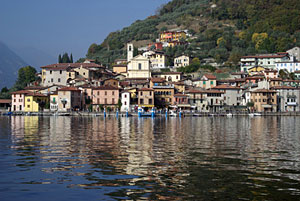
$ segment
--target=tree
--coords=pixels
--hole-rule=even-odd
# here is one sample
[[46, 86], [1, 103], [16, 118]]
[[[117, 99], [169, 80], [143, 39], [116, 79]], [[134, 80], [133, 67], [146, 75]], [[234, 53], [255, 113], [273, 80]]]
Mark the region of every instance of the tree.
[[7, 93], [9, 91], [7, 87], [3, 87], [5, 88], [2, 88], [1, 93]]
[[62, 59], [61, 54], [59, 54], [58, 61], [58, 63], [62, 63]]
[[119, 110], [121, 109], [122, 105], [122, 103], [120, 99], [119, 98], [117, 106]]
[[16, 82], [14, 87], [18, 90], [25, 88], [29, 83], [36, 81], [36, 72], [37, 72], [35, 68], [31, 66], [27, 66], [19, 69], [18, 74], [18, 78]]
[[70, 59], [70, 63], [73, 63], [73, 57], [71, 52]]
[[68, 55], [68, 53], [64, 53], [62, 57], [62, 63], [70, 63], [70, 59]]

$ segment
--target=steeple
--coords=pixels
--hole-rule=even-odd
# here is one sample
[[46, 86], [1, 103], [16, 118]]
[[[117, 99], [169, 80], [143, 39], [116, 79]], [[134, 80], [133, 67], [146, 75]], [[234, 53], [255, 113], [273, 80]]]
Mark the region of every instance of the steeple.
[[132, 43], [128, 43], [127, 46], [127, 60], [128, 62], [133, 59], [133, 48], [134, 48]]

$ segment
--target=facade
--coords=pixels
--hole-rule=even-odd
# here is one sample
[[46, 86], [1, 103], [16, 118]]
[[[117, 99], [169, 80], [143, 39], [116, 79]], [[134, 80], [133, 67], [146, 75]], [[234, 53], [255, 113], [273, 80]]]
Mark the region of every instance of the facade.
[[50, 95], [50, 111], [54, 112], [57, 111], [58, 111], [58, 92], [56, 92]]
[[11, 99], [0, 99], [0, 111], [7, 111], [11, 109], [11, 105], [12, 101]]
[[298, 105], [300, 98], [300, 90], [297, 88], [286, 86], [276, 86], [271, 89], [277, 91], [277, 111], [280, 112], [298, 112], [300, 111], [299, 104]]
[[223, 111], [224, 103], [224, 92], [216, 90], [207, 90], [205, 91], [207, 99], [206, 101], [207, 103], [207, 108], [209, 112], [219, 112]]
[[215, 87], [212, 89], [218, 90], [222, 92], [224, 92], [224, 105], [229, 106], [238, 106], [242, 104], [241, 91], [242, 90], [238, 87], [236, 87], [228, 85], [220, 85]]
[[175, 91], [174, 86], [153, 86], [154, 93], [155, 97], [155, 105], [162, 107], [170, 105], [172, 105]]
[[182, 55], [183, 56], [176, 57], [174, 60], [174, 67], [184, 67], [189, 65], [190, 63], [190, 58], [188, 56]]
[[56, 66], [52, 66], [52, 65], [41, 67], [42, 69], [42, 84], [43, 86], [62, 85], [66, 86], [67, 84], [68, 77], [67, 76], [67, 71], [71, 70], [71, 67], [63, 65], [59, 65], [59, 64]]
[[189, 96], [184, 94], [174, 94], [173, 98], [172, 105], [183, 110], [190, 109], [191, 106], [190, 106], [188, 98], [189, 98]]
[[143, 88], [138, 90], [138, 106], [141, 107], [146, 108], [150, 108], [154, 107], [154, 90], [150, 88]]
[[129, 61], [127, 69], [127, 78], [147, 78], [147, 79], [151, 78], [150, 65], [150, 60], [147, 58], [141, 55], [138, 55]]
[[254, 110], [257, 112], [276, 112], [277, 110], [277, 96], [276, 94], [277, 92], [273, 90], [263, 89], [258, 89], [256, 90], [251, 92], [251, 102], [254, 103]]
[[125, 73], [127, 73], [127, 64], [116, 64], [118, 65], [114, 65], [113, 68], [113, 72], [116, 73], [120, 74]]
[[155, 51], [147, 51], [149, 52], [145, 52], [144, 51], [143, 56], [150, 59], [150, 67], [154, 69], [165, 68], [166, 57], [164, 53], [163, 52]]
[[25, 95], [25, 104], [24, 111], [27, 112], [39, 112], [43, 111], [43, 110], [48, 102], [48, 96], [44, 95], [40, 93], [38, 93], [30, 92]]
[[92, 97], [93, 109], [97, 111], [99, 110], [99, 105], [101, 105], [104, 107], [109, 107], [113, 109], [116, 109], [118, 105], [119, 97], [119, 89], [115, 87], [111, 86], [98, 86], [100, 87], [95, 87], [93, 88]]
[[291, 58], [293, 58], [294, 61], [300, 61], [300, 48], [299, 47], [295, 47], [289, 50], [287, 50], [287, 52]]
[[290, 58], [288, 53], [278, 53], [276, 54], [267, 54], [251, 56], [243, 56], [240, 61], [241, 65], [240, 67], [242, 72], [248, 72], [248, 69], [259, 65], [265, 68], [274, 69], [276, 69], [276, 63], [281, 62], [290, 61]]
[[163, 78], [168, 82], [177, 82], [181, 80], [182, 80], [182, 73], [180, 72], [153, 72], [152, 75], [153, 78]]
[[200, 112], [206, 112], [208, 111], [207, 96], [207, 95], [204, 90], [201, 90], [191, 89], [185, 92], [187, 93], [184, 94], [188, 95], [188, 101], [192, 109], [193, 109]]
[[65, 87], [58, 90], [58, 111], [70, 111], [80, 109], [82, 108], [82, 101], [81, 90], [75, 87]]
[[130, 104], [131, 95], [129, 91], [126, 90], [122, 92], [121, 95], [121, 101], [122, 105], [121, 108], [121, 112], [126, 112], [126, 111], [130, 112], [131, 110]]
[[119, 86], [119, 80], [113, 78], [109, 78], [107, 80], [106, 78], [103, 82], [103, 85], [108, 86], [112, 86], [116, 88], [120, 87]]
[[296, 62], [290, 61], [284, 61], [282, 62], [276, 62], [276, 68], [278, 71], [283, 70], [285, 70], [289, 72], [290, 73], [297, 71], [299, 71], [300, 69], [300, 61], [294, 61]]
[[186, 39], [186, 33], [183, 31], [171, 32], [173, 31], [166, 31], [160, 34], [160, 41], [163, 42], [179, 41], [183, 39]]
[[24, 111], [25, 109], [25, 96], [28, 92], [29, 93], [31, 92], [26, 90], [22, 90], [20, 91], [13, 92], [11, 93], [12, 97], [12, 111], [17, 112]]
[[199, 80], [197, 80], [193, 81], [193, 85], [196, 87], [204, 88], [205, 89], [209, 89], [215, 87], [217, 85], [216, 76], [207, 74], [208, 75], [203, 75], [201, 79]]

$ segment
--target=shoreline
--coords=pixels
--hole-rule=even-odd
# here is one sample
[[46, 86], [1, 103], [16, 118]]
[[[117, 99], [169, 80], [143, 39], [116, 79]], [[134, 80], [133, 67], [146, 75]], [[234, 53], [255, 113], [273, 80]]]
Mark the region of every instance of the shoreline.
[[[128, 113], [128, 116], [127, 116], [125, 112], [119, 112], [118, 115], [116, 113], [112, 112], [104, 114], [103, 112], [77, 112], [71, 111], [73, 112], [14, 112], [10, 113], [6, 112], [4, 113], [0, 113], [0, 116], [78, 116], [85, 116], [83, 117], [89, 116], [98, 117], [96, 116], [116, 117], [138, 117], [138, 113], [134, 112], [132, 113]], [[197, 113], [183, 112], [181, 117], [198, 117], [219, 116], [225, 116], [229, 117], [236, 116], [285, 116], [300, 116], [300, 112], [277, 112], [259, 113], [255, 113], [257, 115], [252, 115], [253, 113]], [[157, 113], [156, 112], [155, 117], [164, 117], [167, 115], [164, 113]], [[175, 116], [170, 115], [170, 113], [166, 116], [171, 117], [176, 117], [180, 118], [179, 115]]]

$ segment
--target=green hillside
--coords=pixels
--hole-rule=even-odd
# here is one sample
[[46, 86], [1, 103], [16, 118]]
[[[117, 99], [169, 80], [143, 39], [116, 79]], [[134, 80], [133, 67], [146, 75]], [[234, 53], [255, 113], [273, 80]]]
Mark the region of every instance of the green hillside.
[[120, 31], [110, 33], [101, 45], [93, 44], [88, 48], [87, 58], [96, 59], [105, 65], [109, 65], [117, 58], [126, 58], [125, 46], [127, 42], [132, 41], [137, 46], [145, 45], [159, 37], [159, 33], [166, 30], [182, 30], [187, 29], [193, 36], [188, 39], [189, 45], [180, 46], [165, 49], [166, 53], [172, 58], [183, 53], [200, 59], [212, 57], [219, 63], [225, 62], [225, 66], [235, 66], [242, 55], [246, 55], [258, 53], [270, 53], [284, 51], [294, 46], [300, 46], [300, 5], [297, 0], [266, 0], [262, 1], [256, 0], [174, 0], [158, 9], [156, 14], [144, 20], [139, 20], [135, 22], [130, 26], [125, 28]]

